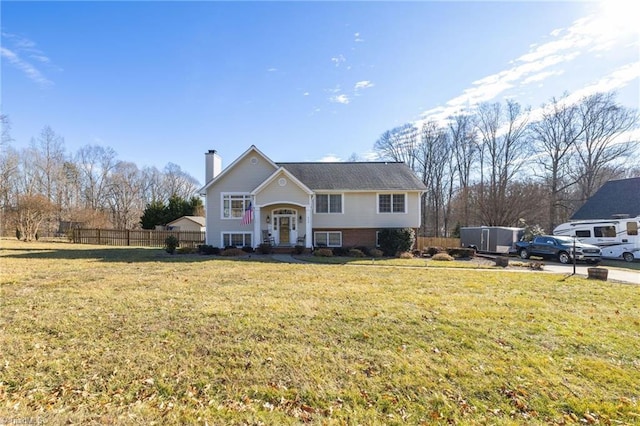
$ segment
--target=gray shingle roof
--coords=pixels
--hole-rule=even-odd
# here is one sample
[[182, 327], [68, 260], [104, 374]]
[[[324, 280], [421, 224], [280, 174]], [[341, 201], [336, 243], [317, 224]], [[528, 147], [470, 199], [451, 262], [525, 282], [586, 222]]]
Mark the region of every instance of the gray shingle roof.
[[631, 217], [635, 217], [640, 215], [640, 177], [635, 178], [615, 180], [606, 182], [571, 218], [573, 220], [598, 219], [607, 219], [619, 214], [627, 214]]
[[309, 188], [314, 191], [321, 190], [424, 190], [427, 189], [411, 169], [405, 163], [391, 162], [342, 162], [330, 163], [320, 162], [316, 163], [310, 162], [302, 163], [276, 163], [277, 165], [285, 168]]

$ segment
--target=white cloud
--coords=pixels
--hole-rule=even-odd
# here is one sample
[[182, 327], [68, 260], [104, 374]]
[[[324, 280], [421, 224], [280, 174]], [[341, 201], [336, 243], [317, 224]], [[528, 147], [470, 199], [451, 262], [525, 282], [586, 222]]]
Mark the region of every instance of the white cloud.
[[308, 96], [311, 94], [309, 92], [305, 92], [304, 91], [303, 96]]
[[[511, 62], [510, 67], [472, 82], [472, 86], [464, 90], [462, 94], [449, 100], [446, 104], [423, 112], [422, 118], [443, 121], [450, 116], [480, 103], [490, 101], [508, 93], [514, 88], [531, 83], [541, 83], [546, 80], [564, 73], [563, 65], [572, 62], [582, 55], [609, 49], [615, 45], [628, 47], [638, 44], [637, 34], [633, 37], [634, 32], [633, 20], [628, 18], [621, 24], [616, 27], [616, 19], [603, 17], [605, 15], [591, 15], [574, 21], [570, 27], [555, 29], [550, 34], [551, 40], [544, 43], [530, 45], [528, 51]], [[639, 62], [637, 62], [626, 65], [598, 81], [576, 92], [579, 97], [599, 91], [614, 90], [625, 86], [632, 80], [638, 78]]]
[[19, 57], [16, 53], [4, 47], [0, 47], [0, 55], [4, 58], [16, 68], [20, 70], [25, 73], [28, 78], [42, 86], [48, 86], [54, 84], [48, 79], [36, 68], [33, 65]]
[[355, 32], [357, 33], [354, 33], [354, 41], [357, 42], [364, 42], [364, 39], [362, 39], [359, 32]]
[[342, 162], [342, 159], [334, 154], [328, 154], [317, 160], [320, 162]]
[[553, 76], [558, 76], [564, 74], [564, 70], [555, 70], [551, 71], [547, 71], [532, 75], [523, 80], [522, 83], [524, 85], [545, 80], [546, 79]]
[[51, 61], [43, 52], [36, 48], [35, 42], [20, 36], [8, 33], [2, 32], [2, 38], [6, 39], [13, 48], [0, 47], [0, 56], [5, 59], [13, 66], [24, 73], [27, 77], [41, 86], [49, 86], [53, 84], [39, 69], [26, 58], [51, 66]]
[[331, 61], [336, 65], [334, 66], [338, 67], [345, 62], [346, 62], [346, 58], [341, 54], [339, 55], [331, 58]]
[[271, 67], [273, 68], [269, 68], [268, 67], [267, 72], [274, 72], [278, 71], [278, 69], [276, 68]]
[[330, 101], [334, 103], [336, 103], [345, 104], [345, 105], [350, 103], [350, 99], [347, 95], [343, 94], [339, 94], [341, 95], [335, 95], [329, 98]]
[[373, 83], [367, 80], [363, 81], [360, 81], [355, 84], [354, 89], [356, 91], [364, 89], [373, 87], [374, 85]]

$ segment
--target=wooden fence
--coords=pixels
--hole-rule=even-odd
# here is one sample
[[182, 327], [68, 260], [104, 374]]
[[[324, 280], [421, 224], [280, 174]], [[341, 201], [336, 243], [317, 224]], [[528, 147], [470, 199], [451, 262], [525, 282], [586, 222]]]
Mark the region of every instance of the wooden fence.
[[195, 247], [205, 243], [205, 232], [195, 231], [167, 231], [145, 230], [94, 229], [73, 229], [73, 243], [119, 246], [163, 247], [168, 236], [172, 235], [177, 238], [181, 247]]
[[460, 240], [459, 238], [453, 238], [431, 237], [416, 237], [416, 247], [420, 250], [424, 248], [433, 247], [454, 248], [461, 247]]

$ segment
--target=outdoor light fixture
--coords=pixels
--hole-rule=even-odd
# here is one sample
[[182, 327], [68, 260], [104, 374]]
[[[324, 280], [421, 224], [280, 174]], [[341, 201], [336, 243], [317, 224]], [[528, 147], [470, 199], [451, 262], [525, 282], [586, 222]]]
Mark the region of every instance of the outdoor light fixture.
[[268, 214], [266, 217], [266, 223], [270, 223], [270, 217]]
[[299, 222], [302, 222], [303, 219], [301, 214], [299, 217]]

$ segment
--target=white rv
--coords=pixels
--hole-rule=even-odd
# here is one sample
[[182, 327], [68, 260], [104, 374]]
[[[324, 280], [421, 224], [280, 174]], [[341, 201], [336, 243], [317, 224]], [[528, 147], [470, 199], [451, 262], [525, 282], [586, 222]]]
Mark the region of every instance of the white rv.
[[640, 226], [640, 216], [633, 218], [624, 217], [608, 219], [583, 220], [570, 222], [562, 224], [556, 227], [553, 232], [554, 235], [561, 235], [574, 237], [583, 242], [599, 246], [601, 249], [601, 254], [602, 258], [606, 258], [623, 259], [630, 262], [636, 259], [640, 259], [640, 236], [638, 235]]

